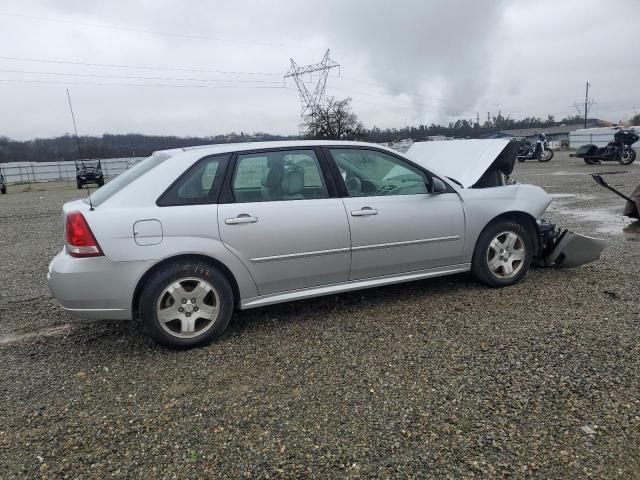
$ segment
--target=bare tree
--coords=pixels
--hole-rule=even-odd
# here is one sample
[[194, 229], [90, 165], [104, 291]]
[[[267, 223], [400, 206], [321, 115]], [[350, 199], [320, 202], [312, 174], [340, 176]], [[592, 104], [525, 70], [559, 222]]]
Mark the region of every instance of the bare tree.
[[351, 98], [346, 98], [342, 100], [338, 100], [330, 96], [327, 100], [326, 105], [315, 108], [312, 114], [307, 117], [303, 124], [306, 138], [315, 139], [356, 139], [362, 137], [365, 132], [363, 125], [359, 120], [357, 115], [351, 111]]

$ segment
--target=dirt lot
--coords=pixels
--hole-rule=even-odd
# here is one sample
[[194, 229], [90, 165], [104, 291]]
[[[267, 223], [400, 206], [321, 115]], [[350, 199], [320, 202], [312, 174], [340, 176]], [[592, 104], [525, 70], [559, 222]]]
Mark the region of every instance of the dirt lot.
[[94, 322], [73, 320], [51, 299], [46, 286], [47, 263], [62, 246], [61, 203], [79, 195], [72, 184], [9, 186], [9, 194], [0, 197], [0, 392], [0, 477], [5, 478], [407, 478], [527, 477], [542, 478], [640, 478], [640, 306], [637, 301], [640, 282], [640, 227], [621, 218], [623, 201], [595, 184], [586, 172], [612, 172], [607, 178], [628, 193], [640, 182], [640, 167], [614, 164], [592, 167], [559, 152], [549, 164], [517, 163], [514, 178], [542, 186], [556, 197], [546, 217], [579, 232], [605, 237], [611, 242], [600, 262], [572, 270], [532, 270], [524, 282], [508, 289], [490, 290], [463, 275], [300, 302], [239, 313], [223, 338], [209, 347], [180, 353], [162, 349], [145, 338], [134, 322]]

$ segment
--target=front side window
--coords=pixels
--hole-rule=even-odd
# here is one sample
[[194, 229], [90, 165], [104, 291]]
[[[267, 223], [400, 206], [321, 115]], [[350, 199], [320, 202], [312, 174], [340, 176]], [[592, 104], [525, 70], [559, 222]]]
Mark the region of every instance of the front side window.
[[428, 179], [425, 173], [413, 166], [391, 155], [379, 151], [362, 149], [329, 149], [339, 170], [350, 197], [367, 196], [424, 194], [429, 193], [428, 186]]
[[205, 158], [199, 161], [176, 181], [158, 200], [157, 204], [160, 206], [170, 206], [211, 203], [215, 200], [212, 197], [216, 184], [216, 180], [221, 180], [222, 162], [226, 161], [230, 155], [218, 155]]
[[236, 169], [232, 182], [232, 189], [235, 200], [240, 203], [249, 202], [295, 200], [328, 198], [328, 193], [320, 165], [314, 152], [310, 150], [298, 150], [294, 151], [282, 151], [242, 154], [238, 156]]

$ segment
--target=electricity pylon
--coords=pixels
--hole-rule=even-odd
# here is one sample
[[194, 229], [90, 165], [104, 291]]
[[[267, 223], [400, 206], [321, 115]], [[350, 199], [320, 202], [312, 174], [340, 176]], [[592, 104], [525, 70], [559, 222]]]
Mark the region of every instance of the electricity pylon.
[[[291, 66], [284, 78], [292, 77], [295, 81], [299, 92], [301, 103], [301, 118], [303, 122], [307, 115], [313, 115], [319, 107], [325, 104], [326, 97], [325, 95], [326, 83], [329, 71], [334, 68], [341, 66], [329, 57], [330, 51], [328, 48], [320, 63], [303, 66], [297, 65], [295, 61], [290, 58]], [[304, 82], [304, 77], [309, 74], [309, 79], [313, 78], [313, 74], [319, 72], [315, 87], [311, 93]]]

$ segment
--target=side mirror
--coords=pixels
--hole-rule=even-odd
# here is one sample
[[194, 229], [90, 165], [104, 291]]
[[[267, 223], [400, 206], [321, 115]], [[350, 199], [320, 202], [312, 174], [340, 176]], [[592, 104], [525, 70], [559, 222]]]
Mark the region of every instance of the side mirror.
[[443, 193], [447, 191], [447, 187], [445, 183], [440, 179], [436, 177], [432, 177], [432, 193], [434, 194]]

